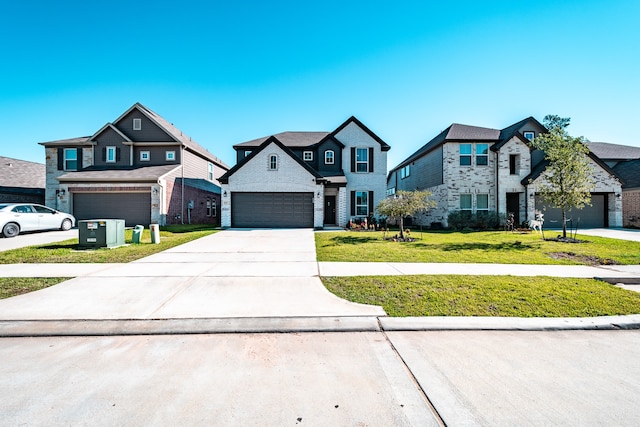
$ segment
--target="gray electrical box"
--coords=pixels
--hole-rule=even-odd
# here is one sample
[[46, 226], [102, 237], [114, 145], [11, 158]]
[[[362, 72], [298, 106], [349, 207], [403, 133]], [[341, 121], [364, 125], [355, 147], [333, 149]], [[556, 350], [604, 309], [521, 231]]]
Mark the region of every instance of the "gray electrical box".
[[82, 220], [78, 222], [79, 236], [79, 248], [95, 248], [106, 247], [111, 248], [125, 245], [124, 233], [125, 229], [125, 221], [121, 219], [93, 219], [91, 220]]

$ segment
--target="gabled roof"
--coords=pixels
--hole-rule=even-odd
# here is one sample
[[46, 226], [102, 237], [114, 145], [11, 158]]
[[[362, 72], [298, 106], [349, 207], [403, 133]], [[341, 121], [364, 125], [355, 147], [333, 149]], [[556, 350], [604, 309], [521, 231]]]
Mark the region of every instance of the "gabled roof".
[[150, 166], [134, 168], [130, 167], [109, 168], [92, 166], [81, 171], [73, 172], [69, 172], [58, 177], [59, 182], [155, 182], [164, 175], [180, 167], [180, 165], [162, 165], [160, 166]]
[[281, 149], [318, 180], [322, 179], [322, 176], [298, 157], [293, 152], [274, 136], [270, 136], [256, 149], [251, 152], [251, 154], [238, 163], [217, 180], [221, 183], [226, 184], [231, 176], [254, 158], [267, 147], [273, 143]]
[[595, 155], [604, 160], [629, 160], [640, 159], [640, 147], [631, 146], [599, 142], [585, 142], [588, 147]]
[[[521, 180], [521, 184], [525, 185], [525, 186], [529, 185], [530, 181], [535, 181], [544, 171], [549, 164], [548, 160], [545, 159], [536, 165], [528, 175]], [[588, 156], [593, 161], [608, 173], [619, 181], [624, 184], [624, 179], [622, 178], [596, 155], [589, 151]]]
[[76, 146], [80, 147], [81, 146], [89, 146], [95, 144], [90, 140], [92, 136], [83, 136], [85, 137], [80, 137], [58, 140], [51, 141], [45, 142], [39, 142], [38, 144], [46, 147], [61, 146], [71, 147]]
[[172, 138], [181, 143], [187, 148], [209, 159], [226, 169], [229, 169], [229, 166], [192, 139], [161, 116], [145, 106], [138, 102], [137, 102], [120, 116], [114, 123], [117, 123], [127, 115], [134, 109], [136, 109], [157, 125]]
[[0, 156], [0, 187], [33, 188], [44, 189], [46, 185], [45, 181], [46, 173], [46, 168], [44, 164], [32, 162], [6, 157]]
[[640, 188], [640, 159], [636, 159], [634, 160], [624, 161], [617, 164], [613, 169], [614, 173], [623, 181], [622, 189], [631, 188]]
[[[332, 138], [344, 148], [344, 144], [334, 137], [350, 123], [354, 123], [375, 140], [381, 144], [382, 151], [388, 151], [391, 147], [375, 134], [354, 116], [352, 116], [332, 132], [312, 132], [290, 131], [283, 132], [273, 135], [275, 137], [287, 147], [292, 148], [310, 148], [319, 144], [325, 141], [329, 138]], [[262, 145], [270, 136], [256, 139], [234, 145], [233, 149], [253, 148]]]
[[538, 128], [539, 132], [547, 132], [547, 129], [538, 121], [533, 117], [531, 116], [501, 130], [500, 134], [499, 141], [490, 148], [494, 151], [499, 150], [502, 146], [514, 137], [518, 137], [520, 140], [526, 144], [531, 143], [518, 131], [527, 124], [531, 123]]
[[90, 138], [91, 141], [95, 141], [98, 136], [104, 132], [108, 130], [111, 130], [115, 132], [127, 142], [133, 142], [130, 138], [125, 135], [111, 123], [107, 123], [91, 137]]

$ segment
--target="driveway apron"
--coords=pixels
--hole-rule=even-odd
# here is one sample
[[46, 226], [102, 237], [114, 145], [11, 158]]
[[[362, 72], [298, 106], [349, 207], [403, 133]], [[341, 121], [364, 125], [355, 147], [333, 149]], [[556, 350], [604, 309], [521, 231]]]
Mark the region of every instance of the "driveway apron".
[[377, 316], [385, 314], [381, 307], [356, 304], [341, 299], [328, 292], [319, 279], [313, 230], [307, 229], [273, 230], [269, 229], [226, 230], [139, 260], [131, 263], [115, 265], [40, 291], [0, 301], [0, 320], [101, 319], [140, 319], [323, 316]]

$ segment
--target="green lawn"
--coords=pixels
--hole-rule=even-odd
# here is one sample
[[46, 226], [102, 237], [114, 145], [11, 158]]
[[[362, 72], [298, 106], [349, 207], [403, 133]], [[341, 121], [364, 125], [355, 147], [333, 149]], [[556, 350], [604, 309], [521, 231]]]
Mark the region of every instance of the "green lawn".
[[0, 299], [7, 298], [31, 292], [57, 284], [68, 279], [66, 278], [0, 278]]
[[[414, 231], [411, 236], [418, 239], [414, 242], [396, 242], [384, 240], [382, 232], [327, 232], [315, 233], [317, 255], [318, 261], [375, 262], [432, 262], [436, 263], [451, 262], [476, 263], [535, 264], [605, 264], [609, 263], [632, 264], [640, 264], [640, 242], [635, 242], [597, 237], [577, 235], [585, 243], [566, 243], [543, 240], [539, 233], [515, 233], [500, 231], [474, 232], [426, 232], [422, 233]], [[545, 237], [556, 237], [557, 232], [546, 231]], [[388, 236], [396, 233], [391, 231]]]
[[[160, 244], [152, 244], [149, 229], [145, 229], [142, 235], [141, 243], [111, 249], [105, 248], [82, 250], [78, 250], [78, 239], [73, 239], [61, 242], [0, 252], [0, 264], [25, 263], [125, 263], [145, 257], [216, 232], [214, 229], [200, 226], [186, 226], [172, 226], [160, 228]], [[132, 230], [125, 230], [125, 243], [131, 243]]]
[[640, 293], [624, 290], [594, 279], [571, 279], [551, 277], [473, 276], [431, 276], [417, 275], [408, 276], [328, 277], [322, 278], [324, 284], [330, 291], [342, 298], [355, 302], [382, 306], [388, 315], [397, 317], [414, 316], [496, 316], [519, 317], [584, 317], [633, 314], [640, 313]]

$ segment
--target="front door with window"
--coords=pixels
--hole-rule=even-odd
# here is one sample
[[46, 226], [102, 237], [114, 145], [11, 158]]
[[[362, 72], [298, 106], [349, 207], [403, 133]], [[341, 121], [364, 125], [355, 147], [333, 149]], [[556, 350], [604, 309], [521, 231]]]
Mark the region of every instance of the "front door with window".
[[331, 225], [336, 224], [336, 196], [325, 196], [324, 211], [324, 224]]

